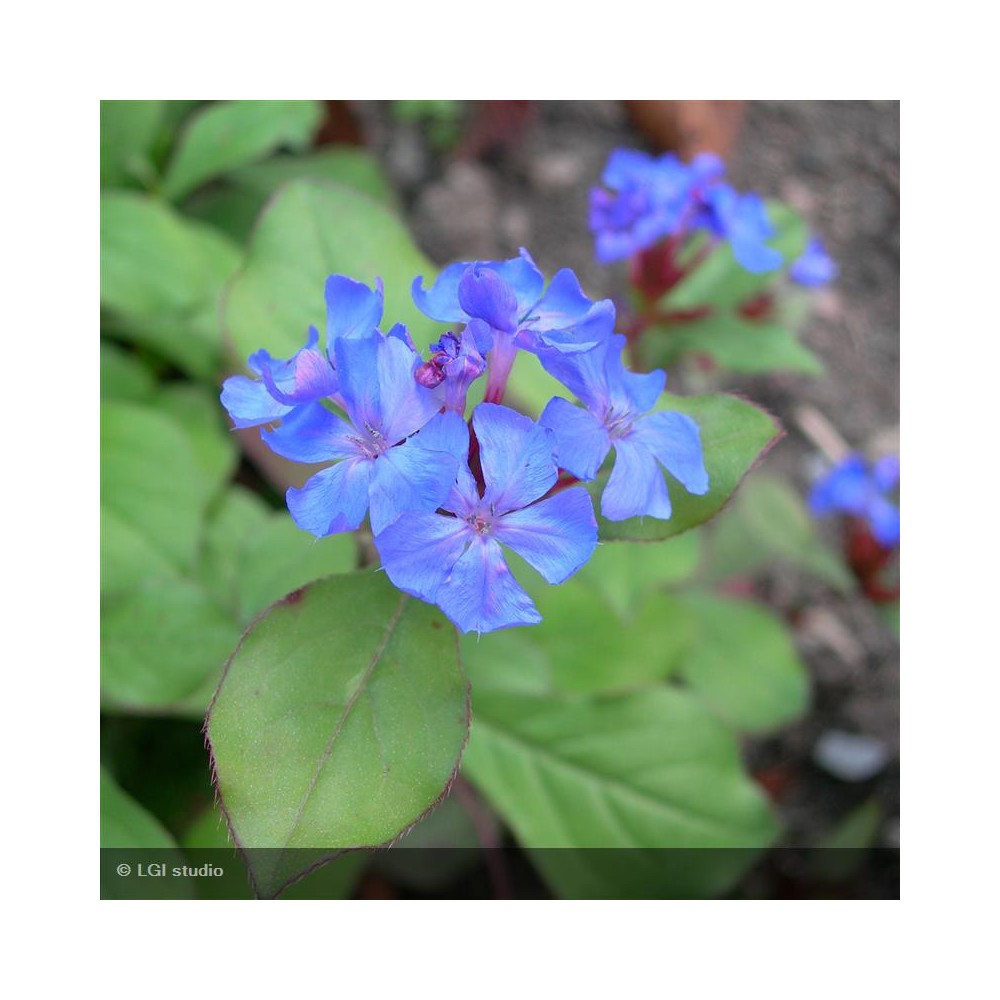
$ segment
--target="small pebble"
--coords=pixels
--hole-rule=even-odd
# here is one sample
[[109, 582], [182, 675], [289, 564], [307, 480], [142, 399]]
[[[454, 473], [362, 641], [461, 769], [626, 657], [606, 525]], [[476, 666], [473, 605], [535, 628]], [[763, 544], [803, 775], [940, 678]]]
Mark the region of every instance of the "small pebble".
[[867, 781], [884, 769], [889, 759], [889, 752], [885, 743], [873, 737], [839, 730], [827, 730], [818, 740], [813, 750], [813, 759], [819, 766], [838, 779], [851, 782]]

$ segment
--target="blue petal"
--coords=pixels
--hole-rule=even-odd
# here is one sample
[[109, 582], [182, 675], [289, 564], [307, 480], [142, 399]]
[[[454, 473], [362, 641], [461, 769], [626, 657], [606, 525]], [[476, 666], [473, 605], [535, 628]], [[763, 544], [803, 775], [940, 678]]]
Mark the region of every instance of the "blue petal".
[[615, 443], [615, 463], [601, 499], [601, 512], [608, 520], [617, 521], [639, 516], [650, 516], [662, 519], [669, 519], [671, 512], [671, 503], [662, 471], [652, 453], [631, 440], [623, 439]]
[[544, 276], [535, 263], [530, 254], [525, 248], [521, 248], [518, 257], [501, 262], [491, 262], [487, 265], [498, 274], [513, 291], [517, 304], [517, 318], [524, 316], [538, 301], [541, 296], [545, 281]]
[[468, 455], [469, 441], [468, 426], [459, 414], [452, 411], [446, 411], [436, 415], [410, 440], [429, 452], [441, 452], [451, 456], [458, 462], [465, 463]]
[[655, 168], [655, 161], [650, 155], [639, 151], [624, 149], [616, 149], [611, 153], [601, 177], [602, 183], [608, 187], [619, 190], [636, 181], [647, 178]]
[[486, 488], [484, 498], [495, 513], [500, 514], [526, 506], [544, 494], [557, 480], [557, 469], [554, 459], [556, 440], [552, 432], [509, 408], [497, 404], [481, 403], [473, 413], [473, 427], [479, 444], [480, 458]]
[[622, 359], [623, 341], [616, 341], [608, 351], [605, 364], [608, 392], [612, 406], [616, 412], [638, 415], [647, 412], [655, 405], [666, 385], [666, 373], [660, 368], [647, 373], [636, 373], [625, 368]]
[[556, 439], [556, 453], [555, 458], [557, 465], [583, 480], [593, 480], [611, 447], [610, 437], [600, 421], [588, 410], [578, 407], [559, 397], [554, 397], [547, 405], [538, 422], [553, 431]]
[[464, 311], [471, 317], [482, 319], [493, 328], [509, 333], [515, 332], [517, 325], [518, 302], [513, 288], [494, 271], [480, 264], [476, 264], [466, 270], [459, 284], [458, 291], [459, 301]]
[[471, 319], [462, 334], [462, 342], [470, 338], [479, 354], [484, 358], [493, 345], [493, 334], [490, 325], [479, 319]]
[[725, 173], [725, 165], [721, 158], [712, 153], [700, 153], [691, 161], [690, 170], [693, 182], [697, 185], [701, 185], [719, 180]]
[[422, 446], [420, 434], [381, 454], [375, 461], [369, 492], [372, 533], [378, 534], [405, 513], [419, 513], [432, 512], [442, 504], [448, 496], [456, 480], [458, 461], [455, 456], [444, 451], [433, 451]]
[[518, 332], [518, 345], [529, 351], [540, 354], [546, 349], [553, 349], [562, 353], [576, 353], [588, 351], [608, 340], [613, 333], [616, 320], [615, 308], [612, 300], [602, 300], [591, 306], [580, 320], [567, 321], [562, 327], [546, 327], [542, 324], [534, 324]]
[[702, 496], [709, 491], [709, 480], [705, 467], [699, 429], [695, 421], [685, 414], [672, 411], [662, 411], [650, 414], [636, 422], [628, 438], [645, 447], [674, 477], [678, 479], [689, 493]]
[[469, 317], [460, 306], [458, 298], [458, 286], [466, 270], [471, 266], [471, 262], [460, 262], [448, 266], [440, 274], [430, 290], [424, 290], [422, 275], [415, 278], [411, 288], [411, 295], [417, 308], [427, 316], [440, 322], [450, 323], [467, 321]]
[[730, 241], [734, 256], [743, 268], [753, 273], [763, 273], [774, 270], [782, 265], [783, 261], [782, 254], [777, 250], [766, 245], [755, 237], [737, 234], [731, 237]]
[[803, 253], [793, 264], [789, 272], [790, 278], [797, 283], [807, 287], [820, 287], [830, 282], [837, 276], [838, 270], [837, 265], [826, 252], [822, 243], [818, 238], [812, 238]]
[[873, 480], [879, 490], [887, 492], [895, 488], [899, 481], [900, 475], [900, 460], [898, 455], [888, 455], [878, 460], [873, 466], [872, 475]]
[[235, 428], [254, 427], [277, 420], [289, 413], [291, 408], [273, 398], [263, 383], [243, 376], [232, 376], [224, 381], [220, 399], [222, 404], [230, 415]]
[[263, 366], [261, 374], [263, 383], [274, 398], [288, 405], [299, 405], [338, 394], [338, 376], [325, 355], [317, 351], [302, 348], [291, 360], [291, 377], [285, 379], [282, 386], [275, 381], [271, 366]]
[[358, 455], [360, 450], [357, 441], [353, 438], [354, 430], [347, 422], [326, 409], [319, 403], [311, 403], [297, 408], [285, 418], [280, 427], [272, 431], [262, 430], [262, 439], [276, 453], [293, 461], [305, 463], [321, 462]]
[[809, 498], [809, 505], [814, 515], [821, 516], [836, 512], [844, 512], [859, 515], [864, 513], [870, 492], [867, 465], [860, 455], [853, 454], [848, 456], [814, 485]]
[[[582, 402], [596, 414], [602, 415], [609, 407], [611, 402], [607, 371], [608, 359], [621, 354], [626, 339], [622, 336], [609, 334], [591, 350], [574, 353], [568, 353], [555, 350], [540, 351], [538, 356], [543, 368], [572, 392]], [[589, 321], [583, 327], [589, 327]]]
[[369, 481], [372, 469], [372, 460], [351, 458], [325, 469], [310, 478], [301, 489], [290, 488], [285, 495], [290, 513], [298, 526], [318, 537], [357, 529], [363, 521], [368, 504]]
[[497, 540], [509, 546], [522, 557], [551, 584], [561, 583], [578, 570], [592, 555], [597, 543], [597, 525], [590, 496], [583, 488], [577, 487], [560, 492], [549, 498], [522, 510], [510, 512], [498, 519], [495, 530]]
[[530, 598], [517, 583], [506, 564], [499, 546], [495, 541], [478, 536], [452, 567], [449, 575], [437, 590], [434, 600], [442, 610], [461, 631], [483, 633], [517, 625], [538, 624], [542, 619]]
[[583, 292], [580, 284], [572, 269], [561, 269], [554, 277], [543, 297], [532, 307], [530, 315], [527, 320], [534, 329], [565, 329], [583, 318], [594, 304]]
[[378, 327], [382, 317], [384, 302], [382, 282], [377, 278], [375, 291], [363, 284], [341, 275], [330, 275], [326, 280], [325, 293], [327, 309], [327, 352], [333, 357], [333, 345], [340, 337], [365, 337]]
[[896, 506], [881, 497], [875, 497], [869, 501], [867, 514], [872, 533], [878, 542], [886, 548], [895, 548], [900, 542], [900, 511]]
[[347, 413], [355, 427], [379, 429], [381, 421], [381, 411], [379, 393], [378, 364], [379, 347], [384, 339], [379, 333], [367, 337], [355, 339], [340, 338], [334, 343], [335, 363], [340, 383], [340, 391]]
[[758, 195], [748, 194], [739, 198], [730, 216], [726, 221], [726, 234], [730, 241], [734, 255], [741, 266], [754, 273], [761, 273], [779, 268], [784, 261], [780, 252], [766, 245], [764, 241], [774, 235], [774, 230], [767, 215], [763, 200]]
[[420, 357], [400, 339], [378, 337], [375, 373], [368, 372], [369, 379], [376, 375], [378, 390], [378, 426], [388, 442], [394, 443], [407, 437], [425, 425], [441, 409], [441, 402], [432, 392], [417, 382], [414, 376], [415, 369], [420, 363]]
[[407, 593], [432, 603], [438, 590], [472, 538], [472, 531], [464, 520], [432, 513], [405, 515], [381, 532], [375, 535], [374, 541], [380, 555], [383, 567], [394, 585]]

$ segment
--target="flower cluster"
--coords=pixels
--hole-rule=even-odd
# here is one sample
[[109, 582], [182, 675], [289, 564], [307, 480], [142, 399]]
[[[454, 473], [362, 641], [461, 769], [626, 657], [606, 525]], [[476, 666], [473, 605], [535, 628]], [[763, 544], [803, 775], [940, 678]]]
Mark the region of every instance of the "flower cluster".
[[687, 165], [671, 152], [657, 158], [638, 151], [620, 149], [613, 152], [601, 177], [604, 187], [591, 190], [590, 227], [595, 235], [597, 259], [605, 263], [629, 257], [668, 237], [685, 236], [701, 229], [716, 239], [728, 241], [738, 262], [747, 270], [758, 273], [774, 270], [784, 262], [780, 253], [765, 242], [775, 234], [762, 199], [756, 194], [740, 194], [723, 180], [725, 166], [714, 154], [701, 154]]
[[[614, 466], [601, 497], [601, 514], [614, 521], [642, 515], [668, 519], [671, 507], [663, 469], [695, 495], [709, 490], [697, 424], [684, 414], [653, 410], [666, 383], [663, 371], [640, 374], [627, 371], [621, 358], [625, 339], [615, 333], [615, 309], [610, 300], [590, 301], [572, 271], [560, 270], [549, 284], [524, 249], [516, 259], [499, 262], [464, 262], [447, 267], [429, 290], [418, 277], [411, 288], [415, 304], [425, 315], [452, 326], [422, 358], [402, 325], [380, 332], [384, 302], [381, 281], [371, 288], [343, 276], [331, 276], [326, 283], [327, 324], [325, 349], [319, 349], [319, 331], [312, 327], [305, 346], [287, 361], [257, 351], [247, 362], [254, 377], [234, 376], [225, 381], [221, 399], [236, 428], [259, 427], [269, 448], [292, 461], [332, 463], [286, 495], [295, 524], [319, 537], [359, 528], [367, 515], [384, 570], [399, 589], [436, 605], [463, 631], [482, 632], [541, 621], [537, 609], [510, 572], [503, 548], [514, 550], [550, 583], [564, 582], [589, 559], [597, 543], [597, 524], [590, 494], [578, 482], [595, 479], [609, 451], [615, 450]], [[551, 400], [537, 422], [502, 404], [510, 371], [520, 350], [535, 354], [544, 368], [573, 394], [581, 405], [559, 396]], [[484, 398], [466, 421], [467, 393], [478, 379], [485, 378]]]
[[900, 514], [898, 506], [888, 498], [899, 483], [899, 460], [897, 456], [887, 456], [870, 465], [861, 455], [851, 453], [815, 483], [809, 498], [810, 509], [817, 517], [838, 513], [846, 513], [864, 521], [878, 543], [888, 549], [898, 547], [900, 538]]
[[[603, 186], [591, 190], [589, 225], [595, 237], [597, 259], [604, 263], [635, 256], [668, 238], [682, 239], [701, 230], [714, 240], [728, 241], [736, 259], [748, 272], [761, 273], [777, 270], [784, 262], [780, 252], [766, 243], [775, 233], [762, 199], [754, 193], [741, 194], [723, 180], [726, 166], [714, 154], [701, 154], [687, 165], [671, 152], [657, 158], [639, 151], [620, 149], [613, 152], [601, 177]], [[838, 268], [815, 237], [791, 267], [788, 275], [795, 282], [811, 288], [823, 285], [834, 279]]]

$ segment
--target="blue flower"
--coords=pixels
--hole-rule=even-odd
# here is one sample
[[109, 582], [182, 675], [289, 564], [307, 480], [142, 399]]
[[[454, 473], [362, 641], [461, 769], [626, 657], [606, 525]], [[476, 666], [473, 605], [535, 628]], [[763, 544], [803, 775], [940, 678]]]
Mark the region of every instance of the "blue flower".
[[822, 242], [817, 238], [812, 238], [802, 255], [792, 265], [788, 275], [793, 281], [807, 287], [819, 287], [829, 283], [836, 278], [838, 271], [837, 265], [827, 253]]
[[763, 200], [756, 194], [739, 194], [728, 185], [720, 184], [709, 191], [700, 216], [703, 225], [718, 237], [728, 240], [736, 260], [747, 270], [756, 273], [771, 271], [781, 266], [783, 258], [779, 251], [766, 245], [765, 241], [775, 235], [775, 230], [768, 217]]
[[684, 236], [703, 228], [717, 238], [728, 240], [740, 265], [754, 273], [777, 269], [783, 262], [781, 253], [765, 244], [775, 234], [762, 200], [755, 194], [741, 195], [721, 180], [725, 170], [722, 160], [711, 154], [702, 154], [686, 165], [671, 153], [657, 159], [634, 150], [613, 151], [601, 180], [610, 191], [598, 187], [591, 192], [590, 226], [595, 235], [597, 259], [605, 263], [631, 256], [650, 247], [665, 237]]
[[595, 478], [610, 449], [615, 449], [615, 463], [601, 499], [601, 513], [614, 521], [646, 515], [667, 520], [673, 511], [661, 466], [679, 481], [691, 494], [704, 495], [709, 487], [697, 423], [685, 414], [671, 411], [650, 412], [664, 389], [667, 375], [661, 370], [640, 374], [625, 370], [621, 357], [626, 338], [611, 333], [595, 350], [571, 356], [548, 352], [539, 356], [545, 369], [569, 388], [585, 406], [585, 410], [560, 397], [552, 398], [541, 415], [540, 424], [551, 429], [556, 439], [558, 465], [584, 481]]
[[553, 456], [555, 441], [552, 432], [506, 407], [484, 402], [475, 409], [472, 420], [482, 477], [481, 489], [467, 463], [459, 465], [457, 479], [440, 512], [405, 513], [374, 537], [385, 570], [395, 586], [423, 600], [437, 604], [461, 631], [482, 633], [513, 626], [539, 623], [542, 619], [529, 596], [512, 577], [500, 544], [511, 547], [550, 583], [560, 583], [577, 571], [593, 553], [598, 537], [592, 502], [582, 487], [570, 488], [540, 500], [557, 482], [557, 469]]
[[235, 375], [224, 382], [221, 400], [237, 429], [271, 423], [291, 413], [294, 408], [327, 397], [339, 402], [339, 384], [335, 368], [334, 345], [338, 339], [365, 336], [378, 327], [383, 312], [383, 289], [381, 280], [377, 280], [375, 290], [343, 276], [331, 275], [326, 282], [325, 294], [327, 310], [327, 345], [325, 353], [317, 350], [319, 334], [315, 327], [310, 327], [306, 345], [289, 360], [276, 359], [263, 349], [250, 356], [248, 366], [258, 379]]
[[465, 426], [458, 413], [439, 413], [441, 404], [437, 395], [419, 384], [414, 376], [421, 360], [402, 335], [384, 336], [377, 331], [363, 337], [339, 337], [334, 344], [335, 363], [346, 420], [314, 401], [296, 407], [275, 430], [264, 430], [261, 437], [277, 453], [292, 460], [307, 463], [330, 461], [337, 463], [312, 476], [301, 489], [290, 488], [286, 496], [289, 509], [297, 525], [318, 537], [356, 529], [369, 511], [373, 534], [383, 530], [404, 512], [435, 510], [449, 493], [462, 452]]
[[519, 348], [534, 352], [549, 349], [572, 352], [590, 349], [594, 344], [582, 341], [575, 332], [583, 320], [596, 314], [615, 315], [612, 300], [591, 301], [584, 293], [574, 273], [568, 269], [559, 270], [546, 291], [544, 277], [527, 251], [522, 248], [519, 257], [500, 262], [482, 261], [456, 263], [444, 269], [430, 290], [424, 290], [422, 277], [415, 278], [411, 295], [418, 308], [432, 319], [448, 323], [482, 321], [489, 328], [491, 339], [486, 395], [486, 401], [499, 402]]
[[684, 231], [690, 222], [700, 193], [724, 172], [722, 162], [712, 154], [702, 154], [690, 164], [684, 164], [676, 155], [668, 153], [658, 158], [634, 150], [618, 149], [612, 153], [601, 179], [606, 188], [595, 188], [591, 190], [589, 223], [595, 238], [597, 260], [606, 263], [628, 257], [651, 246], [662, 238]]
[[900, 519], [899, 508], [887, 498], [899, 482], [899, 460], [897, 456], [887, 456], [871, 465], [859, 454], [850, 454], [813, 485], [808, 505], [815, 516], [824, 516], [836, 513], [847, 513], [866, 521], [875, 539], [886, 548], [893, 548], [900, 543]]

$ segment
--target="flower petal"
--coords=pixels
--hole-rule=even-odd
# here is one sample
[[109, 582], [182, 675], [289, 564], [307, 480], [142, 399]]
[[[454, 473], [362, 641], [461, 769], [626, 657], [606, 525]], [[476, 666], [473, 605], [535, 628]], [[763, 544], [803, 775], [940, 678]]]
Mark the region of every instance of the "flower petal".
[[496, 272], [513, 291], [517, 304], [517, 318], [524, 316], [538, 301], [542, 294], [545, 282], [544, 276], [535, 263], [528, 250], [522, 247], [519, 251], [519, 256], [500, 262], [490, 262], [489, 267]]
[[555, 458], [557, 465], [583, 480], [593, 480], [611, 447], [610, 437], [600, 421], [588, 410], [578, 407], [559, 397], [554, 397], [547, 405], [538, 422], [553, 431], [556, 439], [556, 451]]
[[437, 590], [434, 600], [451, 621], [463, 632], [488, 632], [517, 625], [538, 624], [542, 619], [531, 599], [518, 584], [511, 573], [496, 541], [475, 536], [473, 542], [452, 567], [450, 573]]
[[840, 511], [861, 516], [865, 511], [870, 490], [866, 462], [860, 455], [852, 454], [844, 459], [813, 486], [809, 499], [809, 506], [814, 515], [821, 516]]
[[416, 435], [384, 453], [374, 460], [374, 467], [369, 490], [371, 524], [373, 533], [378, 534], [407, 512], [418, 513], [432, 512], [444, 502], [456, 480], [458, 459], [452, 454], [423, 447], [422, 435]]
[[326, 280], [325, 293], [327, 309], [327, 353], [333, 358], [333, 345], [340, 338], [365, 337], [377, 328], [382, 318], [384, 303], [382, 280], [377, 278], [374, 291], [364, 284], [341, 275], [330, 275]]
[[483, 320], [491, 327], [509, 333], [515, 333], [517, 326], [518, 304], [514, 289], [495, 271], [478, 262], [467, 269], [458, 286], [458, 296], [461, 307], [469, 316]]
[[900, 511], [896, 506], [884, 498], [877, 496], [869, 500], [868, 511], [868, 519], [873, 535], [880, 544], [887, 548], [893, 548], [899, 545], [900, 539]]
[[290, 513], [298, 526], [318, 537], [357, 529], [363, 520], [368, 506], [369, 481], [372, 469], [371, 459], [351, 458], [323, 470], [309, 479], [301, 489], [290, 488], [285, 495]]
[[697, 423], [688, 415], [673, 411], [662, 411], [650, 414], [638, 420], [628, 438], [642, 445], [692, 494], [703, 495], [708, 492], [709, 482]]
[[615, 463], [601, 499], [601, 512], [609, 520], [616, 521], [638, 516], [650, 516], [662, 519], [669, 519], [672, 509], [663, 473], [652, 453], [627, 437], [615, 443]]
[[313, 463], [358, 456], [359, 452], [357, 441], [353, 439], [354, 429], [344, 420], [331, 412], [317, 402], [298, 407], [288, 415], [276, 430], [262, 430], [262, 439], [276, 453], [295, 462]]
[[270, 366], [264, 366], [261, 373], [262, 380], [272, 396], [279, 401], [288, 405], [299, 405], [338, 394], [338, 376], [326, 356], [317, 351], [304, 349], [298, 352], [290, 362], [292, 366], [291, 378], [286, 380], [283, 386], [278, 384], [275, 380]]
[[290, 412], [290, 407], [273, 398], [263, 383], [243, 376], [232, 376], [224, 381], [220, 399], [222, 404], [229, 414], [235, 428], [255, 427], [280, 419]]
[[499, 404], [481, 403], [473, 413], [473, 426], [479, 445], [479, 454], [486, 488], [484, 499], [497, 514], [524, 507], [544, 494], [557, 480], [557, 469], [554, 456], [557, 441], [551, 430], [536, 424], [527, 417]]
[[467, 321], [469, 317], [460, 306], [458, 296], [458, 286], [467, 269], [471, 266], [471, 262], [459, 262], [448, 266], [439, 274], [432, 288], [428, 290], [423, 289], [423, 276], [415, 278], [411, 287], [411, 295], [417, 308], [427, 316], [440, 322], [450, 323]]
[[561, 583], [578, 570], [592, 555], [597, 543], [597, 525], [590, 495], [581, 487], [575, 487], [558, 493], [547, 499], [518, 511], [513, 511], [499, 518], [494, 533], [497, 540], [509, 546], [522, 557], [551, 584]]
[[900, 475], [900, 460], [898, 455], [887, 455], [875, 462], [872, 471], [872, 477], [878, 489], [887, 492], [895, 488], [899, 481]]
[[416, 381], [414, 371], [421, 361], [420, 356], [399, 339], [378, 337], [376, 367], [379, 399], [378, 408], [380, 429], [387, 441], [394, 443], [407, 437], [424, 426], [441, 409], [441, 402], [437, 396]]
[[393, 584], [400, 589], [425, 601], [433, 602], [439, 588], [473, 536], [470, 527], [464, 520], [431, 513], [405, 515], [376, 535], [374, 541], [381, 557], [382, 565]]

